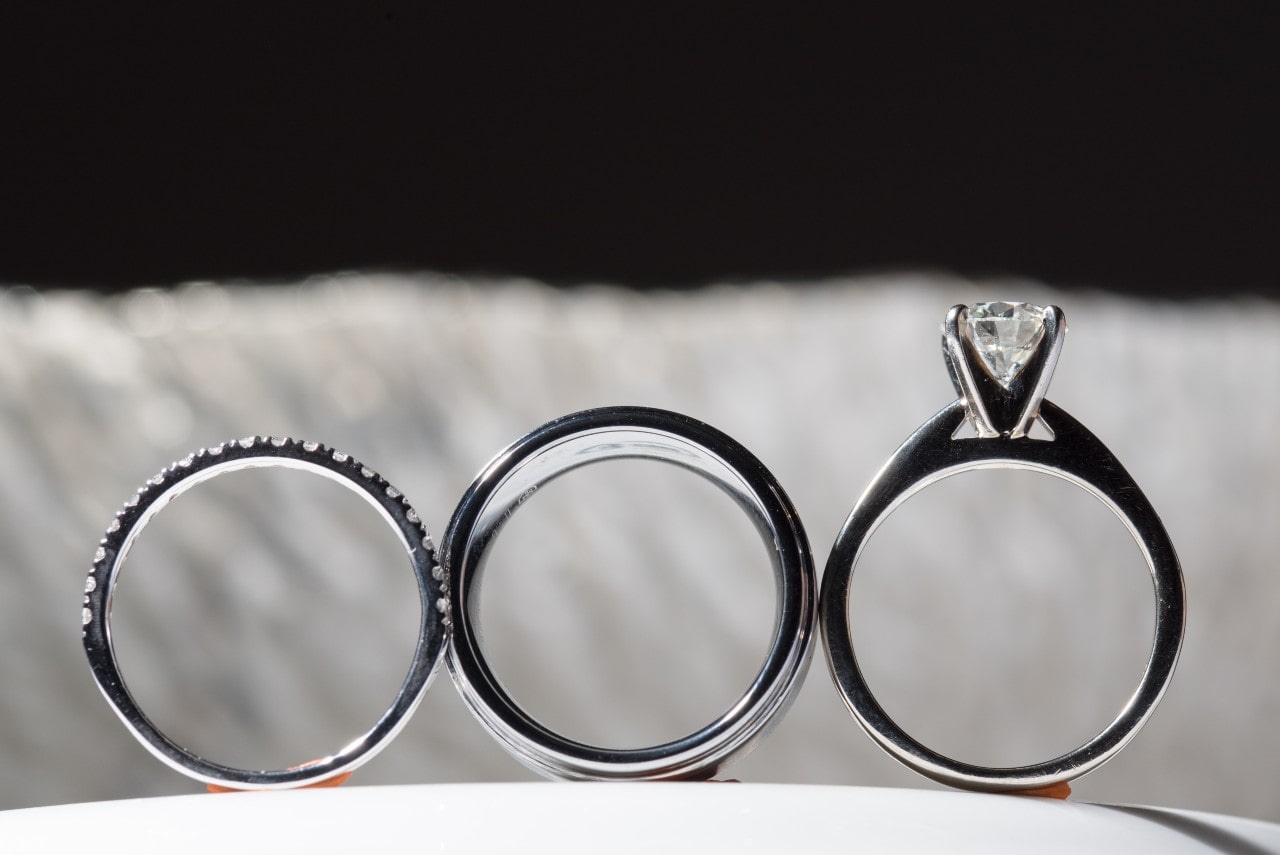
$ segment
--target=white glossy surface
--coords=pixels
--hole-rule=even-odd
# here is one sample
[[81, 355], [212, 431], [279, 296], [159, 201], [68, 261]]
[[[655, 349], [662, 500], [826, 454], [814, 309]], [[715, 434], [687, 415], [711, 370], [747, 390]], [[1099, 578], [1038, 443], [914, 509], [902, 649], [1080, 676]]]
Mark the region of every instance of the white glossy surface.
[[745, 853], [954, 852], [1280, 852], [1280, 825], [1216, 815], [1151, 808], [1114, 807], [1037, 798], [898, 789], [736, 784], [562, 784], [541, 783], [373, 787], [172, 797], [49, 807], [0, 813], [0, 837], [7, 852], [169, 853], [294, 852], [318, 853], [385, 852], [664, 853], [741, 852]]

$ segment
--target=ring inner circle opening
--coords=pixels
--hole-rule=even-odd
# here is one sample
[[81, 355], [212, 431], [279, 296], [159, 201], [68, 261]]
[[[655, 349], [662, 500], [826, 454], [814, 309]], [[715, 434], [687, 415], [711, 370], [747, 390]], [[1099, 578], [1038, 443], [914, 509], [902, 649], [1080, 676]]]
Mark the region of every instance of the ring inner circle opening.
[[1039, 763], [1074, 750], [1104, 730], [1138, 685], [1151, 652], [1155, 612], [1152, 580], [1143, 554], [1127, 527], [1107, 505], [1069, 481], [1025, 469], [985, 468], [951, 475], [913, 494], [880, 524], [863, 548], [850, 583], [850, 628], [859, 666], [882, 708], [914, 739], [945, 756], [984, 766], [1011, 767]]
[[[757, 676], [770, 647], [777, 615], [776, 584], [771, 554], [751, 518], [716, 484], [667, 459], [618, 459], [591, 452], [590, 440], [579, 443], [589, 463], [558, 476], [564, 459], [504, 484], [489, 502], [490, 508], [505, 508], [534, 481], [537, 489], [521, 499], [486, 552], [477, 626], [483, 627], [482, 649], [492, 671], [514, 703], [542, 725], [575, 741], [610, 749], [636, 749], [671, 742], [706, 727], [738, 702]], [[728, 469], [710, 468], [716, 479], [733, 477]]]
[[417, 586], [404, 545], [383, 514], [338, 480], [307, 467], [292, 465], [225, 470], [176, 496], [132, 539], [112, 600], [111, 632], [116, 657], [134, 700], [161, 732], [196, 755], [242, 769], [284, 769], [336, 751], [379, 721], [398, 693], [413, 656], [421, 616]]

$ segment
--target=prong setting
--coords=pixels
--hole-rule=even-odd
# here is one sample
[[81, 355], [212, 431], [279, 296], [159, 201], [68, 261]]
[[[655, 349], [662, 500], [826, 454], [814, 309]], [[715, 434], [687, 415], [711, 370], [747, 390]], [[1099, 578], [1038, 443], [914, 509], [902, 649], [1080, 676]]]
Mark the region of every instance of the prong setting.
[[[944, 357], [956, 389], [979, 439], [1025, 439], [1037, 417], [1060, 353], [1066, 330], [1065, 314], [1056, 306], [1038, 307], [1027, 304], [985, 303], [972, 306], [955, 305], [948, 313], [943, 325]], [[970, 312], [987, 312], [994, 306], [1015, 321], [1016, 337], [1004, 342], [994, 337], [1000, 332], [991, 333], [992, 340], [976, 341], [970, 325]], [[1037, 327], [1028, 331], [1028, 322]]]

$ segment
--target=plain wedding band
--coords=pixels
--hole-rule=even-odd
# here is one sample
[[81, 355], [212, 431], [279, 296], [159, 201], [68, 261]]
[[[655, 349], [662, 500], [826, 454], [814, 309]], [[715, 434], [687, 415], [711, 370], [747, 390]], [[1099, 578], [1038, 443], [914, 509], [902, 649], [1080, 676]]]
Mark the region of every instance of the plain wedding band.
[[[753, 455], [727, 435], [692, 418], [663, 410], [635, 407], [609, 407], [567, 415], [539, 427], [496, 455], [471, 485], [456, 508], [442, 543], [454, 610], [448, 661], [457, 687], [479, 721], [516, 759], [547, 777], [578, 780], [621, 780], [695, 779], [712, 777], [727, 760], [753, 745], [784, 712], [801, 683], [811, 657], [816, 606], [816, 585], [810, 550], [799, 516], [778, 482]], [[576, 742], [547, 728], [526, 713], [504, 689], [487, 662], [478, 637], [476, 595], [488, 551], [507, 520], [542, 485], [578, 467], [600, 461], [624, 458], [652, 459], [682, 467], [705, 478], [729, 495], [750, 517], [769, 550], [780, 594], [768, 657], [740, 700], [708, 725], [684, 737], [659, 745], [633, 749], [603, 748]]]

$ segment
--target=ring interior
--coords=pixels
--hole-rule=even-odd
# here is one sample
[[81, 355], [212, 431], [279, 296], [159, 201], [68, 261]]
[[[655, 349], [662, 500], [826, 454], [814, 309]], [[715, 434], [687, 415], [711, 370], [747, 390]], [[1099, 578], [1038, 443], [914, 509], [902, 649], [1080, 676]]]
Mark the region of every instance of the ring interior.
[[[406, 537], [399, 524], [372, 495], [339, 473], [305, 460], [276, 456], [231, 460], [213, 465], [169, 486], [167, 490], [141, 512], [122, 543], [109, 575], [103, 618], [107, 650], [121, 689], [132, 710], [117, 709], [126, 725], [158, 758], [178, 771], [208, 783], [230, 786], [248, 783], [255, 787], [292, 786], [301, 781], [320, 779], [347, 771], [363, 757], [383, 744], [408, 720], [405, 715], [389, 729], [386, 724], [397, 712], [398, 703], [393, 703], [374, 725], [336, 754], [284, 770], [246, 770], [214, 763], [194, 754], [168, 737], [140, 709], [128, 689], [120, 670], [112, 637], [111, 614], [119, 574], [136, 539], [157, 514], [173, 500], [201, 483], [229, 472], [248, 469], [280, 467], [300, 470], [321, 476], [340, 484], [366, 501], [393, 530], [412, 561], [417, 548]], [[429, 599], [425, 579], [416, 573], [420, 599], [419, 626], [423, 623]], [[415, 670], [413, 664], [396, 698], [401, 700], [406, 687], [413, 681]], [[199, 773], [189, 763], [220, 772], [218, 776]], [[420, 630], [419, 649], [425, 641]], [[415, 663], [421, 650], [415, 650]]]
[[[866, 546], [879, 528], [901, 505], [913, 496], [939, 481], [967, 472], [988, 469], [1018, 469], [1052, 476], [1084, 490], [1101, 502], [1122, 522], [1139, 549], [1147, 566], [1154, 592], [1156, 584], [1156, 565], [1149, 548], [1134, 523], [1119, 505], [1098, 488], [1079, 477], [1055, 468], [1025, 461], [1008, 459], [991, 459], [980, 461], [972, 461], [950, 468], [940, 470], [904, 489], [891, 504], [871, 524], [855, 555], [851, 566], [844, 606], [846, 626], [852, 625], [848, 615], [850, 603], [848, 595], [852, 587], [852, 578]], [[951, 764], [1002, 773], [1011, 773], [1050, 767], [1085, 750], [1090, 745], [1103, 737], [1124, 719], [1142, 691], [1141, 680], [1116, 715], [1095, 737], [1084, 744], [1049, 761], [1021, 766], [991, 767], [979, 767], [973, 764], [954, 761], [927, 748], [904, 732], [926, 755], [945, 760]], [[850, 634], [850, 642], [854, 665], [860, 669]], [[1148, 660], [1155, 655], [1158, 639], [1154, 638]], [[875, 698], [868, 685], [866, 690]]]
[[[777, 606], [771, 635], [770, 654], [743, 698], [710, 724], [691, 735], [647, 749], [597, 749], [621, 757], [643, 757], [676, 750], [697, 737], [724, 727], [746, 699], [760, 691], [769, 665], [783, 640], [777, 638], [782, 617], [784, 568], [777, 544], [794, 535], [780, 531], [762, 502], [736, 470], [714, 453], [681, 437], [650, 429], [614, 426], [587, 430], [546, 446], [517, 465], [493, 491], [481, 509], [468, 544], [468, 558], [472, 573], [464, 580], [467, 590], [467, 613], [479, 644], [483, 641], [479, 626], [479, 592], [489, 547], [513, 513], [543, 485], [582, 466], [607, 460], [638, 459], [662, 461], [693, 472], [720, 488], [747, 514], [767, 547], [775, 578]], [[503, 690], [504, 700], [530, 722], [538, 723]], [[484, 666], [488, 678], [501, 685], [491, 668]], [[595, 747], [573, 743], [589, 750]]]

